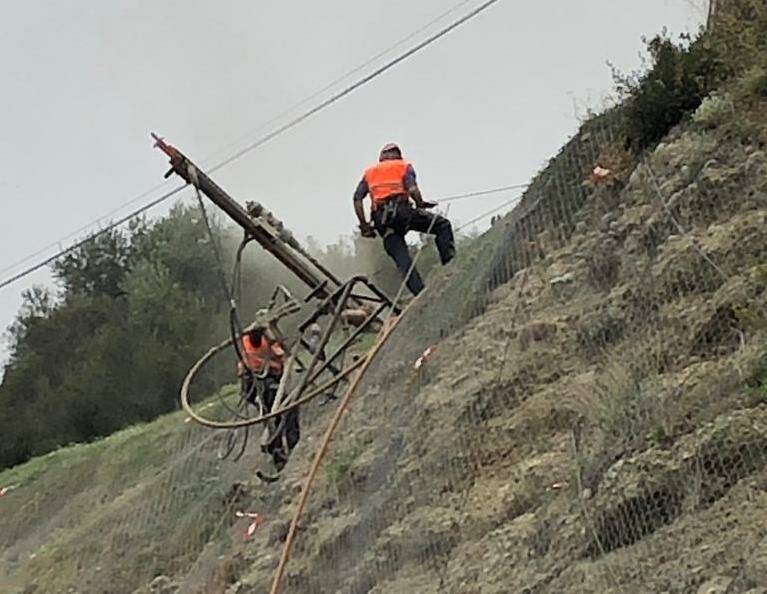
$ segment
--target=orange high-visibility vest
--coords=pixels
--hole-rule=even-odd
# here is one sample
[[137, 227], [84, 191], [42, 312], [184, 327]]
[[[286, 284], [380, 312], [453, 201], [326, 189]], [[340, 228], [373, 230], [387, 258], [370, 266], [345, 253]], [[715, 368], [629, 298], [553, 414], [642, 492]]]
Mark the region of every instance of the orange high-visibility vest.
[[391, 197], [397, 195], [408, 195], [407, 189], [404, 184], [404, 178], [410, 164], [402, 159], [391, 159], [382, 161], [372, 166], [366, 170], [364, 177], [367, 183], [374, 207], [379, 205]]
[[[270, 370], [270, 374], [280, 376], [283, 370], [285, 353], [280, 343], [275, 341], [270, 341], [266, 336], [262, 336], [259, 346], [254, 345], [249, 335], [245, 334], [242, 339], [243, 356], [248, 369], [257, 374], [263, 373], [264, 369], [264, 365], [268, 363]], [[239, 370], [241, 375], [245, 371], [240, 363]]]

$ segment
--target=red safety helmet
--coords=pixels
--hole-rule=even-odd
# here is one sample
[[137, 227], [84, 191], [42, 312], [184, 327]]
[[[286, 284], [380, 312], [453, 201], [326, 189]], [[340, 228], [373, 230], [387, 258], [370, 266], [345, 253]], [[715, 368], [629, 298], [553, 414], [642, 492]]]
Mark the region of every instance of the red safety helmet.
[[388, 143], [383, 146], [380, 152], [379, 157], [379, 161], [383, 160], [385, 154], [394, 152], [401, 158], [402, 154], [400, 147], [395, 143]]

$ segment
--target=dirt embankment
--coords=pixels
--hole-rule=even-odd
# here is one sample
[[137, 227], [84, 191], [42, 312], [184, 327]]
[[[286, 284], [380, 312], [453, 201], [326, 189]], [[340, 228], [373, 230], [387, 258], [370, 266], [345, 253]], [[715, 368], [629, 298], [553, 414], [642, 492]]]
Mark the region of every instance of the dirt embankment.
[[[764, 594], [767, 583], [767, 265], [767, 157], [764, 148], [714, 127], [682, 126], [641, 163], [617, 161], [613, 177], [595, 186], [586, 180], [597, 157], [620, 153], [605, 119], [596, 119], [568, 144], [533, 184], [521, 207], [467, 247], [455, 262], [429, 279], [430, 289], [380, 355], [335, 440], [311, 500], [288, 571], [287, 593], [636, 593]], [[20, 592], [222, 592], [240, 594], [267, 593], [301, 484], [328, 413], [314, 413], [282, 482], [268, 488], [251, 479], [256, 458], [249, 455], [236, 465], [218, 462], [204, 435], [171, 416], [145, 428], [144, 441], [130, 432], [3, 476], [22, 480], [35, 498], [3, 499], [3, 573]], [[258, 510], [268, 520], [253, 539], [244, 542], [234, 509]], [[438, 348], [419, 372], [412, 369], [415, 358], [433, 343]]]
[[[330, 457], [325, 478], [316, 490], [289, 571], [287, 592], [621, 593], [626, 592], [710, 593], [767, 592], [767, 397], [765, 390], [767, 202], [767, 157], [763, 150], [717, 131], [690, 127], [680, 129], [615, 183], [586, 187], [583, 203], [566, 226], [543, 226], [526, 235], [511, 238], [508, 282], [496, 282], [479, 315], [439, 340], [436, 353], [418, 376], [409, 366], [434, 336], [417, 321], [443, 319], [441, 296], [463, 280], [461, 267], [431, 279], [432, 293], [387, 350], [352, 409]], [[244, 569], [231, 576], [228, 592], [265, 592], [285, 531], [278, 520], [270, 537], [239, 552]], [[306, 459], [296, 458], [286, 483], [296, 489]], [[285, 504], [278, 517], [289, 519], [292, 499], [285, 485]], [[518, 215], [507, 218], [507, 229], [521, 229]], [[299, 455], [309, 456], [309, 442]]]

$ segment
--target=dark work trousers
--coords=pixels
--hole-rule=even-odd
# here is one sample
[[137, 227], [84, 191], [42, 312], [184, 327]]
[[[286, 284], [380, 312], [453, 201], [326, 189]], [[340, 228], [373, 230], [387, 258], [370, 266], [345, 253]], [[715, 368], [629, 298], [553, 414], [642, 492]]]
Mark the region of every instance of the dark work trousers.
[[[277, 467], [282, 468], [289, 454], [296, 446], [300, 438], [299, 414], [298, 408], [294, 408], [283, 415], [279, 415], [274, 418], [274, 427], [280, 427], [284, 416], [284, 426], [282, 430], [282, 435], [271, 441], [265, 448], [265, 452], [271, 455]], [[270, 411], [276, 397], [280, 381], [279, 377], [269, 376], [265, 378], [250, 378], [247, 374], [243, 379], [243, 389], [251, 404], [256, 404], [256, 398], [260, 397], [266, 414]], [[251, 382], [256, 382], [255, 387]]]
[[394, 261], [408, 288], [414, 296], [423, 291], [424, 285], [420, 275], [414, 266], [411, 272], [412, 261], [405, 239], [408, 230], [434, 235], [442, 264], [446, 264], [455, 256], [455, 247], [452, 226], [446, 218], [419, 208], [414, 208], [407, 198], [392, 198], [394, 202], [388, 203], [372, 212], [372, 219], [377, 232], [382, 237], [385, 251]]

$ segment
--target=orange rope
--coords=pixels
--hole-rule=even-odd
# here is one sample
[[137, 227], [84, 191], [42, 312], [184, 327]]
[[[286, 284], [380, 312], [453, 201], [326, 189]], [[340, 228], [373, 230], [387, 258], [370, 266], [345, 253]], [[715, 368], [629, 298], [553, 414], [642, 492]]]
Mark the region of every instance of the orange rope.
[[325, 456], [332, 438], [340, 423], [342, 417], [367, 370], [380, 349], [385, 343], [399, 322], [417, 299], [413, 299], [398, 316], [391, 319], [388, 325], [383, 328], [378, 339], [367, 355], [364, 364], [347, 390], [330, 423], [318, 450], [303, 486], [297, 509], [292, 520], [278, 567], [277, 567], [271, 588], [270, 594], [280, 594], [284, 573], [290, 556], [300, 520], [308, 500], [308, 496], [317, 474], [319, 467]]

